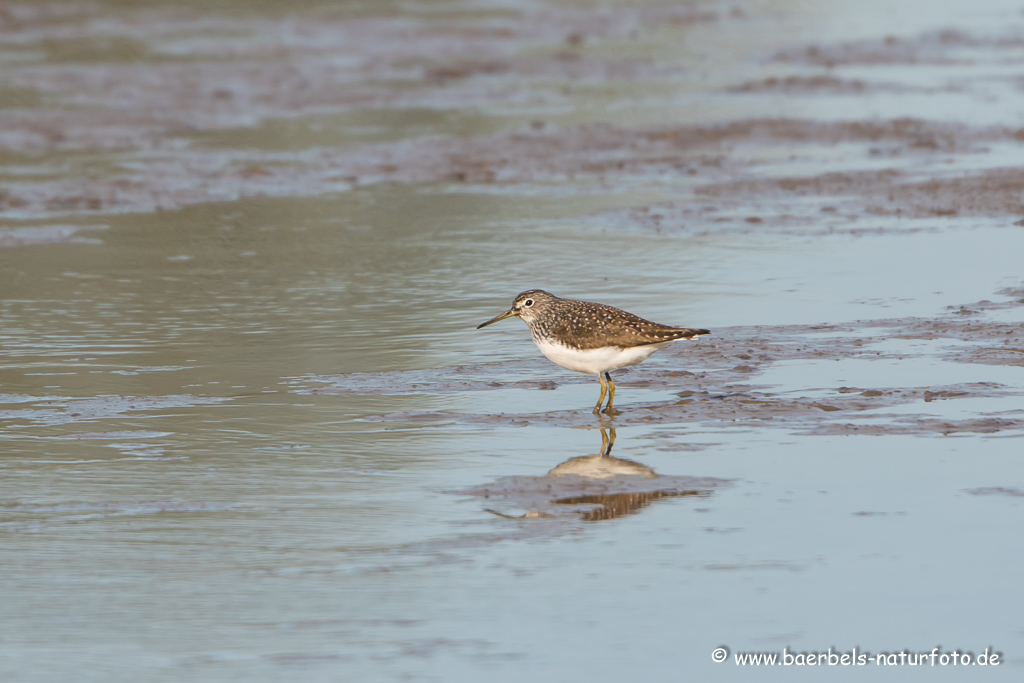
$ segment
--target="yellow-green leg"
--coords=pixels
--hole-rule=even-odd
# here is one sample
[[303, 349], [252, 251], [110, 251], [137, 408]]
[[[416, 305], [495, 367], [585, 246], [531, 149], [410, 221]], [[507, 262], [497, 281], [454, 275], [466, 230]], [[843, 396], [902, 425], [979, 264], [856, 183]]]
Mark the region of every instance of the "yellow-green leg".
[[599, 413], [601, 409], [604, 398], [607, 392], [607, 385], [604, 378], [603, 374], [598, 374], [599, 380], [601, 384], [601, 390], [600, 395], [598, 401], [593, 410], [595, 414]]
[[609, 373], [607, 371], [604, 375], [606, 379], [608, 388], [608, 402], [604, 412], [610, 414], [615, 412], [612, 406], [615, 392], [615, 387]]

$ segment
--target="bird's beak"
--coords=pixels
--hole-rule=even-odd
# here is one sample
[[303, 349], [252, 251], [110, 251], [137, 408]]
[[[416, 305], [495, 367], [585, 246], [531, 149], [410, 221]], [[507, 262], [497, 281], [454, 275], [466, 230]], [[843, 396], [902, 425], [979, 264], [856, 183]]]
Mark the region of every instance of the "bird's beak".
[[476, 329], [480, 329], [487, 326], [509, 317], [512, 317], [518, 315], [514, 309], [509, 309], [509, 310], [495, 317], [490, 320], [478, 325]]

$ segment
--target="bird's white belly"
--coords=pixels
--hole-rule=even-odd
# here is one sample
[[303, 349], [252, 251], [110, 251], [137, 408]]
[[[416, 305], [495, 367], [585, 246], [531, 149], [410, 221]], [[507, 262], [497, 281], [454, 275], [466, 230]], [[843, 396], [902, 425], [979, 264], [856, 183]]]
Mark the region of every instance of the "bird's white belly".
[[612, 370], [638, 364], [647, 358], [656, 351], [673, 342], [666, 342], [629, 348], [609, 347], [585, 350], [578, 350], [561, 344], [539, 339], [534, 339], [535, 344], [544, 356], [559, 366], [573, 371], [590, 374], [599, 374]]

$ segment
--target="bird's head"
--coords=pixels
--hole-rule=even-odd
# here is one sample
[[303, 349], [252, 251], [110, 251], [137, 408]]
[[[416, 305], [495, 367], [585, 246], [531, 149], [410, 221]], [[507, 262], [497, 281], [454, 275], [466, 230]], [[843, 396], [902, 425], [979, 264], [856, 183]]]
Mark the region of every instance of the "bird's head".
[[494, 318], [479, 325], [477, 330], [509, 317], [519, 317], [529, 324], [548, 306], [557, 301], [557, 297], [543, 290], [536, 289], [525, 291], [516, 296], [510, 309]]

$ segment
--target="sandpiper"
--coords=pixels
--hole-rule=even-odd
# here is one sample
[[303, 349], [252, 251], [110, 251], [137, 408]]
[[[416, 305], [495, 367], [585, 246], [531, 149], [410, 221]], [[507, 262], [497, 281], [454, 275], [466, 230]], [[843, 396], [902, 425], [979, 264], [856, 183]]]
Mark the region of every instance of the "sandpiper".
[[510, 309], [477, 327], [479, 329], [509, 317], [519, 317], [528, 325], [534, 342], [543, 355], [561, 367], [578, 372], [597, 375], [601, 384], [601, 393], [593, 412], [600, 413], [606, 393], [609, 401], [603, 411], [610, 414], [615, 412], [612, 406], [615, 390], [609, 371], [640, 363], [656, 351], [675, 341], [710, 334], [706, 329], [672, 327], [655, 323], [608, 305], [561, 298], [539, 289], [524, 291], [516, 297]]

